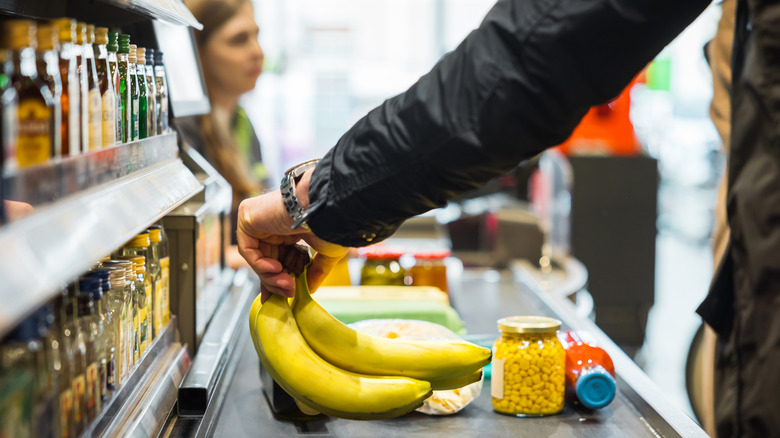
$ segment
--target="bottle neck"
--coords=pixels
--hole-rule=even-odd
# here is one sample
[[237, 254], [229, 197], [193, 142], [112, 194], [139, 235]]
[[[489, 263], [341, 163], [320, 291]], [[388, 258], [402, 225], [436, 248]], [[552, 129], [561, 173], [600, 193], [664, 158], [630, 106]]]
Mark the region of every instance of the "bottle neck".
[[99, 44], [101, 45], [95, 45], [96, 49], [95, 52], [98, 60], [99, 59], [104, 60], [108, 60], [108, 53], [106, 45]]
[[30, 47], [25, 47], [13, 51], [14, 70], [23, 76], [32, 78], [36, 77], [36, 60], [35, 51]]

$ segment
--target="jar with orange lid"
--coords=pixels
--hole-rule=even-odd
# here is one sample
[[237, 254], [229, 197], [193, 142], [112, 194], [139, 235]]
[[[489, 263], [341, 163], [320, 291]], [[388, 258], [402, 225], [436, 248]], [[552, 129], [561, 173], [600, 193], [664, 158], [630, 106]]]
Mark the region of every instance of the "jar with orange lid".
[[501, 335], [493, 347], [493, 354], [491, 384], [492, 406], [496, 412], [522, 417], [551, 415], [560, 412], [564, 407], [565, 384], [565, 351], [557, 336], [562, 322], [553, 318], [534, 316], [513, 316], [497, 320]]
[[444, 261], [452, 253], [448, 250], [440, 250], [436, 251], [418, 252], [413, 254], [415, 259], [415, 263], [409, 270], [409, 274], [412, 286], [435, 286], [443, 291], [448, 294], [447, 269]]
[[361, 256], [365, 260], [361, 270], [360, 285], [397, 285], [401, 286], [405, 285], [404, 280], [406, 276], [406, 272], [399, 262], [402, 252], [388, 249], [373, 249], [361, 251]]

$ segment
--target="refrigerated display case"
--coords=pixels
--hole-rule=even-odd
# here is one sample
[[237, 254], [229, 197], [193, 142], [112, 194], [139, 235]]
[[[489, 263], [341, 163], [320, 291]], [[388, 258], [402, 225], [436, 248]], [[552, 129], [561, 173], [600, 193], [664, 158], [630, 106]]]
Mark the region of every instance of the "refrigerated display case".
[[[83, 436], [157, 436], [177, 401], [179, 387], [191, 367], [209, 381], [222, 374], [225, 350], [221, 340], [207, 333], [206, 326], [226, 326], [219, 321], [235, 319], [231, 315], [242, 308], [255, 286], [244, 273], [225, 268], [223, 246], [228, 234], [224, 231], [232, 198], [229, 184], [186, 145], [176, 131], [170, 130], [164, 134], [53, 160], [46, 164], [7, 173], [2, 177], [2, 199], [29, 203], [31, 214], [0, 227], [0, 317], [0, 339], [8, 335], [18, 323], [60, 294], [60, 290], [149, 226], [160, 223], [170, 232], [172, 304], [171, 317], [106, 404], [84, 431]], [[0, 3], [0, 21], [17, 17], [43, 21], [66, 16], [133, 35], [133, 43], [157, 50], [171, 50], [166, 56], [174, 66], [167, 73], [171, 112], [173, 118], [207, 113], [210, 109], [192, 32], [202, 27], [180, 0], [9, 0]], [[194, 228], [185, 231], [176, 222], [194, 219]], [[202, 345], [208, 352], [198, 357], [197, 350]]]

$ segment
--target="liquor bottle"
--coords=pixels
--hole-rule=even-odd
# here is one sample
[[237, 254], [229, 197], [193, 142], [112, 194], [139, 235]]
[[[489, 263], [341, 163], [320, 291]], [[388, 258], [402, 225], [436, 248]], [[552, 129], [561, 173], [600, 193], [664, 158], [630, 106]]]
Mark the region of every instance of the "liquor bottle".
[[58, 47], [58, 33], [52, 24], [42, 24], [37, 27], [37, 46], [36, 59], [37, 75], [47, 84], [52, 96], [53, 112], [51, 120], [52, 146], [52, 156], [57, 157], [61, 156], [62, 147], [61, 144], [61, 133], [62, 115], [61, 110], [62, 86], [59, 70], [59, 63], [57, 51]]
[[109, 71], [114, 89], [115, 101], [115, 108], [114, 112], [115, 116], [115, 140], [118, 144], [122, 142], [122, 115], [121, 94], [121, 90], [119, 78], [118, 61], [117, 55], [118, 47], [118, 32], [110, 32], [108, 35], [107, 56]]
[[[13, 59], [9, 50], [0, 49], [0, 149], [0, 186], [2, 186], [2, 177], [16, 170], [16, 144], [18, 137], [18, 105], [19, 101], [18, 94], [12, 84], [11, 78], [13, 71]], [[4, 204], [3, 199], [7, 199], [5, 192], [0, 187], [0, 223], [5, 223]]]
[[134, 324], [135, 330], [137, 334], [135, 342], [134, 361], [137, 363], [145, 351], [151, 336], [151, 311], [150, 307], [151, 295], [151, 284], [150, 280], [146, 275], [146, 260], [145, 256], [129, 255], [118, 256], [120, 259], [133, 261], [135, 269], [135, 290], [134, 303], [135, 311], [134, 315], [135, 319]]
[[[37, 437], [47, 426], [36, 424], [37, 418], [42, 409], [41, 400], [43, 384], [38, 379], [38, 373], [44, 362], [43, 344], [40, 339], [39, 332], [39, 322], [36, 314], [21, 321], [13, 331], [7, 336], [0, 352], [0, 376], [29, 374], [32, 378], [26, 389], [29, 397], [23, 406], [14, 406], [10, 409], [26, 409], [25, 413], [16, 416], [16, 430], [10, 431], [16, 435]], [[5, 424], [0, 424], [0, 428], [5, 428]], [[5, 409], [2, 414], [7, 415]]]
[[62, 91], [60, 103], [61, 111], [61, 145], [60, 156], [64, 157], [69, 155], [78, 153], [81, 144], [80, 117], [81, 99], [80, 82], [76, 51], [77, 49], [74, 43], [76, 39], [76, 21], [69, 18], [60, 18], [51, 22], [58, 28], [59, 40], [59, 62], [60, 78], [62, 85]]
[[148, 123], [149, 119], [148, 112], [149, 114], [148, 97], [149, 93], [146, 81], [145, 66], [146, 49], [142, 47], [138, 47], [136, 50], [136, 76], [139, 89], [139, 138], [143, 139], [149, 137], [149, 127]]
[[76, 24], [75, 54], [79, 80], [80, 105], [79, 112], [79, 128], [80, 132], [79, 147], [71, 152], [73, 153], [83, 153], [89, 151], [89, 77], [86, 59], [84, 55], [84, 46], [86, 43], [86, 23], [78, 22]]
[[101, 266], [117, 268], [117, 272], [112, 272], [111, 277], [112, 286], [110, 300], [114, 302], [113, 306], [117, 308], [120, 337], [117, 358], [117, 368], [115, 375], [117, 382], [117, 387], [124, 381], [132, 364], [133, 349], [132, 340], [134, 336], [133, 325], [133, 315], [134, 273], [134, 263], [127, 260], [108, 260], [103, 262]]
[[168, 115], [169, 107], [167, 82], [163, 60], [163, 52], [157, 50], [154, 55], [154, 68], [156, 87], [156, 102], [158, 109], [156, 116], [157, 124], [157, 135], [168, 132]]
[[99, 87], [102, 98], [102, 143], [103, 147], [110, 146], [116, 143], [116, 97], [112, 74], [109, 65], [107, 45], [108, 43], [108, 29], [104, 27], [99, 27], [94, 30], [95, 40], [93, 46]]
[[71, 284], [64, 294], [65, 303], [63, 307], [65, 315], [64, 336], [69, 345], [68, 349], [72, 354], [71, 373], [72, 417], [71, 436], [80, 436], [87, 426], [87, 412], [86, 373], [88, 364], [87, 359], [87, 349], [85, 339], [81, 332], [78, 316], [78, 284]]
[[89, 134], [88, 136], [89, 146], [88, 150], [96, 150], [103, 147], [103, 142], [102, 137], [103, 125], [102, 95], [97, 74], [96, 63], [93, 46], [94, 42], [94, 25], [85, 25], [85, 32], [84, 55], [86, 61], [88, 88], [88, 124]]
[[54, 310], [53, 303], [47, 303], [37, 311], [39, 323], [39, 336], [43, 346], [42, 351], [43, 356], [41, 361], [42, 368], [37, 372], [38, 382], [41, 387], [42, 400], [41, 409], [34, 421], [38, 428], [38, 436], [45, 437], [55, 437], [60, 435], [59, 392], [60, 376], [63, 370], [62, 355], [63, 357], [62, 345], [59, 341], [54, 326]]
[[16, 153], [16, 162], [20, 168], [27, 167], [47, 162], [51, 156], [52, 144], [51, 120], [53, 116], [53, 98], [47, 84], [36, 74], [35, 51], [35, 24], [28, 20], [9, 20], [4, 25], [6, 41], [12, 51], [13, 65], [13, 72], [11, 76], [11, 81], [19, 96], [18, 115], [19, 126]]
[[130, 89], [131, 103], [131, 127], [132, 141], [139, 140], [140, 130], [140, 92], [136, 68], [137, 57], [136, 50], [136, 45], [130, 44], [129, 46], [128, 63], [128, 81]]
[[161, 225], [154, 225], [149, 228], [150, 235], [152, 260], [158, 260], [159, 273], [154, 284], [154, 290], [158, 298], [159, 304], [160, 321], [159, 326], [160, 329], [168, 323], [170, 316], [170, 259], [168, 251], [168, 242], [167, 237]]
[[157, 112], [156, 91], [156, 84], [154, 74], [154, 49], [146, 48], [145, 73], [147, 92], [147, 121], [148, 131], [147, 136], [150, 137], [156, 135], [156, 129], [157, 125], [156, 116]]
[[66, 287], [54, 301], [54, 318], [53, 331], [56, 339], [59, 344], [61, 369], [57, 376], [57, 388], [59, 392], [59, 413], [60, 437], [67, 437], [74, 436], [73, 427], [73, 395], [72, 391], [74, 352], [72, 348], [75, 334], [67, 328], [68, 308], [70, 301]]
[[616, 385], [614, 365], [608, 353], [593, 343], [583, 341], [581, 337], [574, 331], [560, 332], [558, 336], [566, 352], [566, 378], [565, 382], [567, 399], [578, 402], [589, 409], [599, 409], [609, 404], [614, 398], [616, 394]]
[[101, 361], [99, 343], [102, 336], [102, 326], [96, 313], [95, 298], [102, 295], [101, 280], [93, 277], [82, 277], [79, 281], [79, 285], [77, 297], [79, 336], [83, 341], [86, 348], [85, 397], [86, 404], [84, 412], [88, 423], [94, 419], [101, 410], [101, 392], [99, 375]]
[[100, 279], [101, 285], [101, 292], [99, 296], [93, 295], [93, 299], [95, 308], [96, 315], [102, 328], [101, 335], [97, 342], [98, 356], [100, 358], [98, 379], [100, 380], [100, 394], [101, 404], [105, 405], [108, 400], [112, 397], [115, 389], [115, 359], [116, 357], [115, 346], [117, 344], [116, 333], [113, 329], [113, 321], [107, 307], [107, 300], [106, 296], [110, 293], [111, 286], [110, 279], [110, 272], [114, 268], [100, 267], [96, 267], [84, 274], [84, 277], [91, 277]]
[[119, 76], [120, 90], [121, 114], [122, 131], [121, 142], [127, 142], [132, 141], [132, 100], [131, 83], [129, 73], [129, 35], [121, 34], [118, 37], [118, 58], [117, 67]]

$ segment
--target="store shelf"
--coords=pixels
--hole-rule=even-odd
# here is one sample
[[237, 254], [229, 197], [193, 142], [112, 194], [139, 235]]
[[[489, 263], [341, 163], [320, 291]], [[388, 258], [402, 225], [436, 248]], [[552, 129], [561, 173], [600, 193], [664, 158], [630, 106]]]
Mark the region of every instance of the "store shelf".
[[150, 431], [157, 431], [166, 419], [176, 400], [176, 391], [191, 363], [185, 347], [177, 341], [176, 330], [176, 320], [173, 316], [169, 322], [143, 355], [108, 403], [83, 435], [91, 437], [112, 436], [150, 436], [155, 434]]
[[[112, 13], [112, 19], [121, 14], [122, 10], [129, 11], [144, 17], [163, 20], [171, 23], [189, 26], [199, 30], [203, 27], [180, 0], [103, 0], [103, 2], [120, 10]], [[89, 8], [94, 8], [94, 0], [72, 0], [68, 2], [55, 2], [44, 0], [0, 0], [0, 12], [11, 15], [37, 19], [55, 18], [61, 16], [74, 16], [73, 12], [89, 12]]]
[[[122, 245], [135, 235], [202, 190], [202, 186], [191, 172], [176, 155], [176, 136], [172, 134], [86, 154], [20, 173], [12, 177], [12, 193], [34, 201], [35, 213], [0, 228], [0, 303], [0, 336], [27, 314], [53, 297], [62, 286], [90, 268], [100, 259]], [[45, 196], [40, 193], [56, 194], [55, 201], [43, 204]], [[33, 191], [35, 174], [43, 181], [49, 179]], [[64, 191], [58, 184], [68, 186]]]
[[203, 27], [185, 6], [181, 0], [102, 0], [105, 2], [140, 13], [154, 19], [161, 19], [176, 24], [181, 24], [201, 30]]

